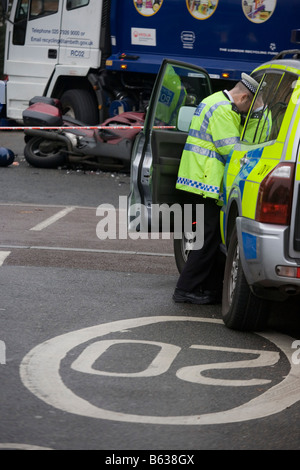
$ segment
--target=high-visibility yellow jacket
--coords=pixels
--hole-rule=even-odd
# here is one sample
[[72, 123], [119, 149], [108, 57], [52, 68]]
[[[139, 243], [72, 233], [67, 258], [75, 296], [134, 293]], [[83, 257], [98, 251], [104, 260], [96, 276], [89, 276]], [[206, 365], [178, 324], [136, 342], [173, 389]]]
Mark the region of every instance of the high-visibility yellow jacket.
[[187, 94], [185, 89], [181, 82], [180, 77], [176, 73], [172, 66], [169, 65], [166, 73], [165, 74], [157, 106], [155, 120], [155, 125], [176, 125], [178, 109], [185, 104], [186, 96]]
[[218, 204], [222, 205], [222, 182], [225, 164], [228, 156], [234, 145], [240, 140], [241, 124], [241, 116], [235, 105], [224, 92], [220, 91], [213, 94], [203, 100], [198, 106], [192, 119], [188, 136], [182, 155], [177, 178], [176, 188], [208, 197], [214, 198]]

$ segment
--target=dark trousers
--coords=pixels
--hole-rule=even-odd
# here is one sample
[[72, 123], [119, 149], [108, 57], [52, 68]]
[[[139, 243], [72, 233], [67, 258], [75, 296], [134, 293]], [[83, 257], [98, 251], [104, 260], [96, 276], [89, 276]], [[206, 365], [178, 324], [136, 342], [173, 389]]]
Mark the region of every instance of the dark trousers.
[[220, 208], [213, 199], [199, 196], [198, 204], [204, 204], [204, 221], [197, 221], [197, 223], [204, 223], [204, 243], [201, 249], [197, 250], [191, 250], [185, 266], [179, 277], [176, 288], [189, 292], [197, 291], [200, 287], [206, 290], [218, 290], [222, 288], [225, 262], [225, 257], [220, 250], [221, 237], [220, 230]]

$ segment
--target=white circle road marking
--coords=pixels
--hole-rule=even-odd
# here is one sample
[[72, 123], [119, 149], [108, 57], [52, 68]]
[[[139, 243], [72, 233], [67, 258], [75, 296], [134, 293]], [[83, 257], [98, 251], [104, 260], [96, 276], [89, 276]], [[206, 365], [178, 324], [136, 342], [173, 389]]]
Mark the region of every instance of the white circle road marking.
[[7, 449], [14, 450], [52, 450], [51, 448], [43, 447], [32, 445], [23, 444], [13, 443], [0, 443], [0, 449], [9, 450]]
[[10, 255], [11, 251], [0, 251], [0, 266], [2, 266], [6, 258]]
[[146, 317], [122, 320], [86, 328], [55, 337], [33, 348], [24, 358], [20, 366], [20, 375], [24, 385], [34, 394], [42, 400], [54, 407], [73, 414], [99, 419], [137, 423], [168, 425], [204, 425], [232, 423], [258, 419], [278, 413], [300, 400], [299, 392], [300, 384], [300, 368], [291, 362], [291, 337], [275, 333], [258, 333], [273, 343], [286, 355], [290, 363], [290, 372], [284, 380], [257, 397], [244, 404], [228, 410], [219, 412], [184, 416], [145, 416], [112, 411], [97, 407], [74, 394], [63, 382], [59, 373], [61, 361], [71, 349], [85, 342], [97, 337], [104, 336], [111, 333], [161, 322], [201, 322], [223, 324], [222, 320], [201, 318], [168, 316]]

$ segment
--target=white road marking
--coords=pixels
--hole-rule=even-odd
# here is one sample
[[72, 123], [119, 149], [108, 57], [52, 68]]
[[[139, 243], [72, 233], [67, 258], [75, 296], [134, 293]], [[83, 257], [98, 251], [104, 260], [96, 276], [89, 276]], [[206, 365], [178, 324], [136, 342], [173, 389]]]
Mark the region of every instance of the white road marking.
[[0, 251], [0, 266], [2, 266], [6, 258], [10, 255], [11, 251]]
[[[71, 368], [80, 372], [99, 375], [122, 377], [152, 377], [166, 372], [177, 355], [181, 348], [174, 345], [151, 341], [139, 340], [104, 340], [95, 342], [88, 346], [74, 362], [71, 366]], [[151, 363], [146, 370], [133, 373], [129, 373], [110, 372], [95, 370], [93, 367], [94, 362], [110, 347], [115, 344], [127, 344], [125, 343], [134, 344], [146, 344], [160, 348], [160, 351]]]
[[30, 229], [32, 231], [40, 231], [46, 228], [65, 216], [66, 215], [71, 212], [75, 209], [75, 206], [69, 206], [71, 207], [67, 207], [59, 212], [40, 223]]
[[177, 316], [159, 316], [157, 317], [145, 317], [122, 320], [86, 328], [53, 338], [33, 348], [24, 358], [20, 366], [20, 374], [23, 384], [37, 397], [54, 407], [67, 412], [95, 419], [103, 419], [124, 422], [166, 425], [205, 425], [234, 423], [263, 418], [281, 412], [300, 400], [299, 390], [300, 386], [300, 367], [294, 365], [291, 359], [292, 351], [291, 352], [292, 337], [275, 333], [259, 334], [275, 345], [289, 358], [290, 370], [287, 376], [279, 383], [247, 402], [234, 408], [218, 412], [181, 416], [155, 416], [130, 414], [101, 408], [78, 396], [66, 386], [60, 375], [60, 364], [70, 350], [95, 338], [104, 337], [111, 333], [143, 326], [167, 322], [202, 322], [218, 324], [223, 324], [222, 320], [206, 318]]
[[15, 443], [0, 443], [0, 449], [9, 450], [7, 449], [14, 450], [53, 450], [50, 448], [32, 445]]
[[41, 246], [19, 245], [0, 245], [0, 248], [21, 249], [41, 250], [60, 251], [80, 252], [89, 253], [100, 253], [117, 254], [134, 255], [147, 256], [170, 257], [174, 257], [173, 253], [146, 252], [133, 251], [125, 250], [116, 250], [96, 249], [80, 248], [49, 246]]

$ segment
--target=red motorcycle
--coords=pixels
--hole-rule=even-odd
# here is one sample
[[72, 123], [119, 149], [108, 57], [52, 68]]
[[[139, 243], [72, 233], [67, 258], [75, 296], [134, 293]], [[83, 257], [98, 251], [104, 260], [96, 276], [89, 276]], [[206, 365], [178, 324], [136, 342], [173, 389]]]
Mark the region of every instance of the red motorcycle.
[[30, 165], [41, 168], [55, 168], [72, 163], [83, 163], [104, 169], [129, 171], [132, 145], [136, 136], [144, 125], [145, 113], [135, 112], [125, 112], [117, 116], [108, 119], [98, 126], [87, 126], [83, 123], [66, 115], [62, 115], [62, 109], [59, 100], [45, 97], [34, 97], [30, 102], [28, 107], [23, 113], [25, 140], [24, 157]]

